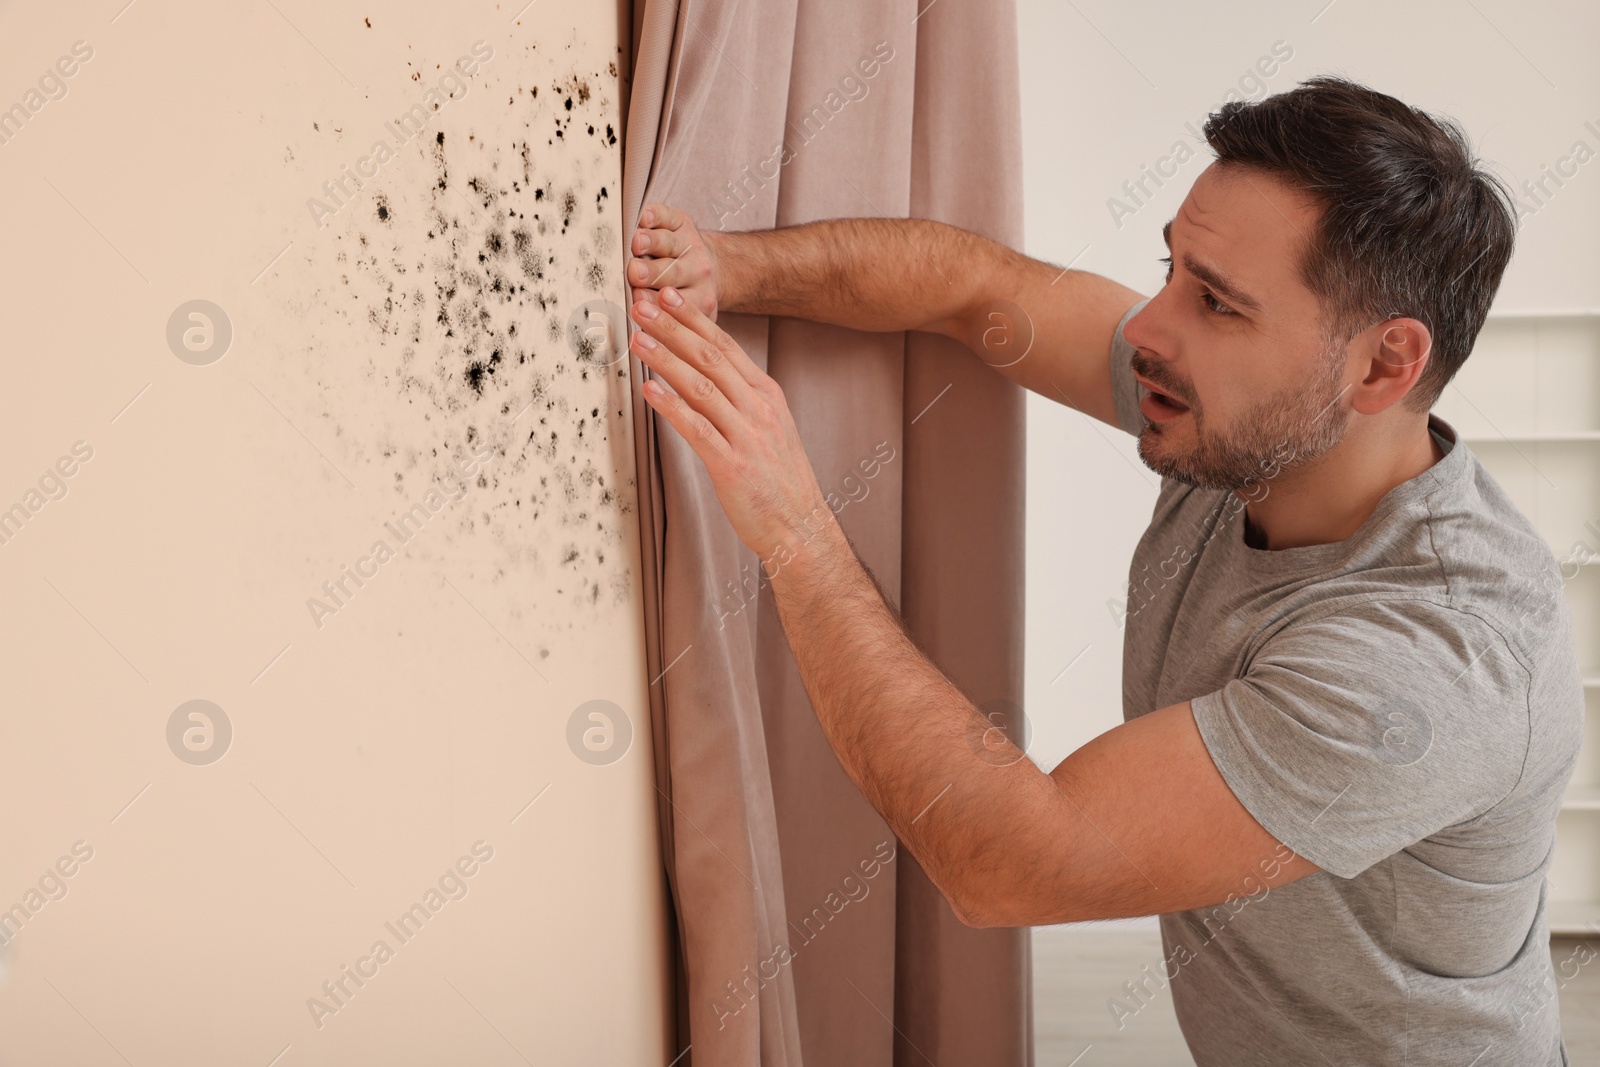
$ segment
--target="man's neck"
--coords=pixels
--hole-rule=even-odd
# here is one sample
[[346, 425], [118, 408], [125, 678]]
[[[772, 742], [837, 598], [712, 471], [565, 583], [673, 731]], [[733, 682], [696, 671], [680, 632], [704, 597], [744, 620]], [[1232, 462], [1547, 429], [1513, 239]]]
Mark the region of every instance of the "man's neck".
[[1264, 482], [1235, 492], [1246, 501], [1245, 540], [1253, 548], [1274, 550], [1338, 542], [1354, 534], [1390, 490], [1428, 469], [1445, 456], [1425, 418], [1409, 422], [1400, 436], [1377, 433], [1359, 437], [1354, 429], [1330, 452], [1305, 466], [1285, 471]]

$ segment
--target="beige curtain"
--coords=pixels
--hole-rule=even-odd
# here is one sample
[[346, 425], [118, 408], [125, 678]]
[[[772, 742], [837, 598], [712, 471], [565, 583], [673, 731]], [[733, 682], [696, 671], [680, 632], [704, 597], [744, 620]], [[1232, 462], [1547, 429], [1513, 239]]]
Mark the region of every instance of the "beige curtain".
[[[698, 457], [641, 399], [642, 366], [632, 359], [651, 706], [663, 846], [676, 923], [678, 1065], [912, 1065], [1007, 1067], [1032, 1063], [1028, 931], [967, 929], [840, 768], [816, 723], [755, 557], [732, 533]], [[750, 230], [841, 216], [921, 217], [948, 221], [1020, 248], [1022, 228], [1015, 14], [1011, 0], [859, 3], [843, 0], [635, 0], [631, 96], [625, 137], [624, 230], [630, 236], [644, 202], [671, 202], [688, 210], [702, 229]], [[1022, 392], [957, 343], [923, 333], [867, 334], [803, 321], [725, 314], [720, 323], [782, 384], [824, 491], [833, 491], [840, 522], [923, 648], [979, 704], [1022, 701], [1024, 413]]]

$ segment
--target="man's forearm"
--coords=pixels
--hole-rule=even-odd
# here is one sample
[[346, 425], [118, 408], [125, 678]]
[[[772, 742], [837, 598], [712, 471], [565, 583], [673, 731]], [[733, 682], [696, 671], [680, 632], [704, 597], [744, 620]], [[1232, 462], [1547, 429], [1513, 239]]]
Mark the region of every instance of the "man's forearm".
[[775, 555], [772, 586], [781, 624], [821, 727], [845, 770], [916, 858], [962, 920], [976, 925], [1005, 912], [999, 887], [1030, 877], [1016, 868], [1037, 858], [1020, 846], [1022, 831], [1057, 819], [1063, 802], [1056, 784], [969, 701], [907, 635], [830, 512], [804, 536]]
[[918, 219], [857, 218], [825, 220], [767, 231], [706, 233], [704, 237], [716, 255], [720, 306], [727, 311], [798, 317], [872, 331], [919, 329], [960, 337], [960, 320], [983, 298], [982, 288], [1015, 253], [982, 236], [943, 223]]

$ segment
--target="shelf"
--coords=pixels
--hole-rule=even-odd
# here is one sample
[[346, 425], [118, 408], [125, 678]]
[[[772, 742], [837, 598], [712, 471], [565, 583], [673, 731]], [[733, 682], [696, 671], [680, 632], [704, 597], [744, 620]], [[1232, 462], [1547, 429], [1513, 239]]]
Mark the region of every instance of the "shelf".
[[1547, 920], [1550, 933], [1555, 936], [1592, 935], [1600, 933], [1600, 901], [1568, 901], [1546, 900]]
[[1587, 689], [1600, 689], [1600, 676], [1590, 676], [1583, 679], [1583, 686]]
[[1552, 451], [1570, 452], [1587, 466], [1592, 452], [1587, 445], [1600, 441], [1600, 310], [1567, 308], [1517, 313], [1491, 313], [1479, 333], [1471, 355], [1436, 405], [1437, 414], [1456, 429], [1461, 438], [1475, 448], [1549, 446]]

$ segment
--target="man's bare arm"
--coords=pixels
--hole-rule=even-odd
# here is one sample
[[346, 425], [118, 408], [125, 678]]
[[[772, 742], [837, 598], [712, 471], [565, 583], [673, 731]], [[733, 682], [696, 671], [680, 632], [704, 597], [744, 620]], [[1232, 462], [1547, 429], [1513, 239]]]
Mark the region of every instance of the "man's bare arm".
[[873, 218], [833, 219], [765, 231], [701, 233], [681, 209], [652, 204], [643, 211], [627, 276], [641, 297], [670, 284], [714, 319], [717, 310], [803, 318], [871, 331], [923, 330], [959, 339], [1003, 375], [1026, 388], [1116, 426], [1107, 355], [1118, 320], [1142, 295], [1092, 272], [1067, 270], [1032, 258], [975, 233], [932, 220]]

